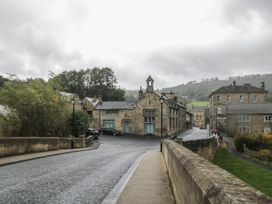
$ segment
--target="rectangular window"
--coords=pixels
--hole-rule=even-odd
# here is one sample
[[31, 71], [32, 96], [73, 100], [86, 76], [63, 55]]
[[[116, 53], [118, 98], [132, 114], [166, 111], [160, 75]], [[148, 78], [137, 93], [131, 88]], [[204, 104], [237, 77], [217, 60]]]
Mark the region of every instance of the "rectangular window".
[[231, 102], [231, 95], [227, 95], [227, 99], [226, 102]]
[[250, 122], [250, 116], [248, 115], [239, 115], [238, 118], [238, 122]]
[[258, 102], [258, 98], [257, 95], [253, 95], [252, 100], [253, 103], [257, 103]]
[[240, 95], [240, 102], [244, 102], [244, 95]]
[[221, 124], [221, 117], [217, 117], [217, 126]]
[[108, 128], [114, 128], [114, 120], [103, 120], [103, 127]]
[[271, 133], [271, 127], [264, 127], [264, 133]]
[[217, 95], [216, 97], [216, 101], [219, 102], [221, 102], [221, 95]]
[[272, 115], [265, 115], [264, 118], [264, 122], [272, 122]]
[[221, 114], [222, 112], [222, 108], [221, 107], [217, 107], [217, 114]]
[[244, 127], [239, 127], [239, 132], [248, 133], [250, 133], [250, 127], [248, 126], [242, 126]]
[[154, 123], [155, 121], [155, 110], [144, 110], [144, 122], [147, 123]]

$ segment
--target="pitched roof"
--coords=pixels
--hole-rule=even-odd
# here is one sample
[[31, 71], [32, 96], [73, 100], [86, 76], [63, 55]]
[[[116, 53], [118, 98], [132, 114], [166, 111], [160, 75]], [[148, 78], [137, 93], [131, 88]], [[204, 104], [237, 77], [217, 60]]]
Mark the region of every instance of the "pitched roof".
[[133, 108], [133, 105], [134, 103], [123, 101], [106, 101], [99, 103], [95, 108], [95, 110], [129, 110]]
[[252, 84], [245, 84], [241, 86], [237, 85], [232, 85], [232, 84], [228, 86], [223, 86], [216, 90], [212, 92], [209, 96], [210, 98], [213, 94], [236, 93], [267, 93], [267, 91], [263, 88], [256, 87], [251, 85]]
[[230, 114], [272, 114], [272, 104], [229, 104], [227, 107], [227, 113]]
[[96, 98], [86, 97], [86, 98], [93, 106], [94, 108], [99, 102], [100, 101]]

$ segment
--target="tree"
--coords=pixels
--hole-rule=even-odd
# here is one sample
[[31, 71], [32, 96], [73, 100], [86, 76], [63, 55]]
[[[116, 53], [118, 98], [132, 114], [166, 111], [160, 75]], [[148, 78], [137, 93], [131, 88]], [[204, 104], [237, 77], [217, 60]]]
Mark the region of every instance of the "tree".
[[66, 102], [63, 101], [58, 91], [54, 90], [52, 86], [42, 80], [33, 80], [23, 81], [17, 80], [6, 83], [0, 91], [0, 104], [7, 105], [10, 109], [15, 110], [18, 117], [20, 121], [21, 126], [17, 136], [63, 136], [68, 134], [69, 129], [68, 125], [69, 113], [66, 107]]
[[75, 112], [73, 116], [73, 114], [70, 115], [70, 122], [71, 132], [73, 136], [77, 136], [78, 137], [79, 135], [83, 135], [86, 131], [88, 127], [89, 123], [89, 118], [88, 114], [85, 111], [79, 110]]
[[0, 75], [0, 88], [4, 86], [5, 82], [9, 81], [9, 79], [5, 78], [4, 77]]
[[49, 80], [49, 84], [50, 83], [55, 85], [53, 86], [59, 90], [71, 93], [76, 93], [82, 100], [85, 96], [89, 96], [93, 97], [96, 96], [101, 97], [103, 101], [114, 100], [120, 101], [125, 99], [125, 91], [117, 86], [117, 79], [114, 73], [111, 69], [107, 67], [103, 68], [98, 68], [96, 67], [92, 69], [82, 70], [77, 71], [75, 70], [62, 72], [61, 74], [55, 76]]

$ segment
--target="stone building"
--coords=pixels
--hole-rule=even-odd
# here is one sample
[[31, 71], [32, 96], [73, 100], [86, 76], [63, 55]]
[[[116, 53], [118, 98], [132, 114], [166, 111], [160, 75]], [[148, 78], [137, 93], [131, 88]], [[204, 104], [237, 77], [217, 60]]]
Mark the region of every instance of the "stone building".
[[163, 93], [159, 94], [154, 91], [154, 81], [150, 75], [146, 81], [146, 91], [143, 91], [140, 87], [138, 100], [133, 103], [121, 101], [109, 101], [101, 102], [93, 109], [93, 126], [96, 128], [107, 127], [111, 127], [121, 131], [122, 133], [141, 135], [154, 135], [159, 136], [163, 133], [163, 136], [175, 134], [185, 129], [190, 125], [188, 125], [190, 118], [186, 124], [186, 111], [185, 107], [174, 93]]
[[232, 104], [232, 105], [237, 104], [243, 105], [244, 104], [265, 104], [267, 99], [267, 92], [265, 88], [264, 82], [262, 82], [262, 86], [260, 87], [256, 87], [251, 85], [251, 84], [238, 85], [237, 86], [235, 80], [231, 85], [227, 86], [223, 86], [218, 89], [214, 91], [209, 95], [210, 105], [210, 120], [211, 128], [214, 128], [220, 126], [224, 128], [226, 128], [227, 120], [227, 105]]
[[87, 112], [91, 120], [92, 120], [93, 110], [101, 100], [101, 98], [93, 97], [94, 98], [89, 97], [85, 97], [82, 102], [83, 104], [82, 103], [83, 107], [83, 110]]
[[67, 104], [67, 108], [72, 111], [74, 107], [74, 110], [82, 110], [82, 106], [83, 104], [79, 97], [78, 98], [77, 94], [64, 92], [59, 92], [62, 98]]
[[209, 123], [209, 108], [206, 106], [192, 106], [192, 108], [191, 112], [193, 115], [193, 126], [202, 128], [206, 128]]
[[256, 132], [271, 133], [272, 131], [272, 104], [228, 104], [227, 107], [227, 129], [230, 133], [243, 132], [247, 133]]

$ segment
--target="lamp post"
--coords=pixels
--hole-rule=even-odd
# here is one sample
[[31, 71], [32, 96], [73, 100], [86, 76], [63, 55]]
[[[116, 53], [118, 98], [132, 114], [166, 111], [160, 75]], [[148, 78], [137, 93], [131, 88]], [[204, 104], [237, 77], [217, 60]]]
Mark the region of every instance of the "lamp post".
[[72, 126], [71, 133], [73, 136], [74, 133], [75, 119], [74, 115], [75, 117], [75, 104], [76, 102], [75, 97], [74, 95], [71, 101], [72, 103]]
[[161, 129], [160, 144], [160, 152], [162, 152], [162, 143], [163, 129], [163, 103], [164, 99], [162, 95], [161, 94], [159, 101], [160, 99], [161, 109]]

